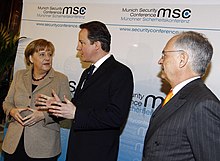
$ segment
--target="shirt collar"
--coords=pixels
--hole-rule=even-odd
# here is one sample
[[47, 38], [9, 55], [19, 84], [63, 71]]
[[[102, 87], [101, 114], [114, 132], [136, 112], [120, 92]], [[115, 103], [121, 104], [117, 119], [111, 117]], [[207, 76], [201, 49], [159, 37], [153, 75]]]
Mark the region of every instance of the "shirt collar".
[[95, 66], [94, 73], [96, 69], [97, 70], [98, 67], [107, 59], [112, 55], [109, 53], [97, 61], [94, 65]]
[[186, 85], [192, 81], [196, 79], [200, 78], [200, 76], [196, 76], [196, 77], [191, 78], [184, 81], [180, 83], [176, 86], [174, 87], [173, 91], [173, 95], [174, 95], [179, 91]]

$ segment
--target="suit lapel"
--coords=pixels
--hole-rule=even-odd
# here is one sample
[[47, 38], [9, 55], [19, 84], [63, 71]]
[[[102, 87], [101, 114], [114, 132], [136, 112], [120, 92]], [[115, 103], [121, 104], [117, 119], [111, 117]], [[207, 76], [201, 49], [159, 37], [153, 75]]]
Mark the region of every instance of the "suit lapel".
[[148, 141], [156, 130], [169, 118], [187, 101], [184, 99], [180, 99], [180, 94], [176, 94], [163, 108], [161, 105], [157, 108], [159, 109], [153, 113], [151, 117], [151, 124], [148, 131], [147, 136], [147, 140], [145, 141]]
[[201, 84], [198, 82], [202, 82], [201, 79], [196, 79], [188, 84], [184, 87], [163, 107], [159, 106], [157, 110], [152, 114], [150, 123], [151, 122], [146, 135], [147, 137], [145, 141], [147, 142], [151, 137], [156, 130], [169, 118], [180, 108], [182, 107], [187, 100], [187, 97], [190, 92], [199, 84]]
[[[98, 77], [102, 77], [103, 74], [106, 73], [106, 69], [108, 69], [111, 64], [115, 61], [114, 57], [111, 55], [110, 57], [103, 62], [100, 66], [93, 74], [90, 78], [91, 79], [87, 80], [86, 84], [84, 84], [82, 89], [79, 91], [82, 92], [85, 90], [91, 85], [98, 79], [100, 78]], [[83, 80], [80, 81], [79, 85], [81, 86], [83, 81], [85, 78], [86, 73], [87, 71], [81, 76], [84, 77]]]
[[32, 81], [31, 77], [32, 79], [31, 74], [31, 70], [27, 70], [25, 74], [24, 72], [24, 79], [23, 77], [24, 81], [24, 85], [30, 95], [32, 92], [32, 87], [31, 89], [32, 85]]
[[34, 93], [39, 90], [46, 86], [51, 82], [53, 77], [54, 77], [54, 71], [52, 68], [44, 79], [44, 81], [42, 81], [42, 84], [41, 82], [33, 92]]

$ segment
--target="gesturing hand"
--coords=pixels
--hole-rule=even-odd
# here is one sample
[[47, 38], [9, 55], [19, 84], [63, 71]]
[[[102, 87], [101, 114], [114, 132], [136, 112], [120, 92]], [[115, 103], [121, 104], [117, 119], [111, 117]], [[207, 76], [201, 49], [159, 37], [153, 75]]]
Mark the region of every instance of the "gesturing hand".
[[39, 94], [37, 97], [35, 102], [35, 106], [36, 106], [38, 110], [48, 110], [49, 106], [51, 106], [52, 102], [56, 101], [57, 102], [61, 102], [60, 98], [58, 97], [54, 90], [52, 90], [52, 93], [53, 97], [49, 97], [49, 96], [43, 94]]
[[61, 117], [69, 119], [74, 119], [75, 117], [76, 106], [69, 100], [68, 100], [65, 95], [64, 98], [65, 103], [61, 102], [60, 98], [58, 96], [55, 92], [53, 89], [52, 92], [53, 97], [50, 97], [40, 93], [36, 99], [35, 107], [36, 106], [38, 110], [48, 110], [48, 112], [52, 115], [59, 117]]
[[64, 99], [66, 103], [65, 103], [54, 101], [53, 100], [51, 106], [47, 106], [49, 107], [49, 112], [53, 115], [59, 117], [61, 117], [69, 119], [74, 119], [75, 117], [76, 106], [64, 96]]

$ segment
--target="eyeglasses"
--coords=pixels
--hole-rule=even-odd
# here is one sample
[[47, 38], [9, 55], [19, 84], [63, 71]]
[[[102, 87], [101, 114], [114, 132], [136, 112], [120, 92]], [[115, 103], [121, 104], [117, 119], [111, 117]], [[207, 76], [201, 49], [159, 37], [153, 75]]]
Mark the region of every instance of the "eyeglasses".
[[162, 54], [164, 54], [168, 52], [186, 52], [183, 50], [164, 50], [163, 49]]
[[164, 50], [162, 51], [162, 55], [161, 59], [164, 59], [165, 55], [165, 53], [170, 52], [186, 52], [183, 50]]

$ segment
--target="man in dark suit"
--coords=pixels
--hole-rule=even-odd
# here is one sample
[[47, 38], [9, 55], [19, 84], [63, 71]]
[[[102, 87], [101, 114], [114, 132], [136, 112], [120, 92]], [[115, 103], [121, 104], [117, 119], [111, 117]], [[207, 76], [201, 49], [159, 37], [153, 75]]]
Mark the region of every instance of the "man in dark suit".
[[143, 154], [143, 158], [142, 161], [220, 161], [220, 103], [217, 97], [212, 92], [203, 82], [201, 79], [210, 63], [213, 53], [213, 48], [209, 41], [200, 33], [190, 31], [181, 33], [171, 38], [166, 45], [162, 53], [163, 54], [158, 63], [161, 65], [161, 77], [167, 81], [168, 81], [172, 88], [173, 96], [165, 105], [160, 105], [152, 115], [147, 133], [145, 138]]
[[[47, 103], [40, 103], [46, 105], [50, 112], [55, 116], [73, 119], [72, 126], [70, 131], [67, 155], [67, 161], [117, 161], [119, 142], [119, 138], [122, 126], [124, 125], [127, 118], [131, 102], [133, 90], [133, 78], [131, 70], [126, 66], [116, 60], [109, 52], [110, 50], [111, 36], [105, 24], [97, 21], [93, 21], [80, 25], [79, 39], [77, 49], [83, 62], [88, 62], [94, 65], [95, 67], [94, 71], [90, 71], [91, 66], [83, 72], [77, 87], [74, 97], [71, 102], [66, 99], [66, 103], [61, 103], [55, 93], [54, 94], [56, 101], [52, 101], [50, 102], [59, 106], [52, 106]], [[51, 100], [52, 99], [42, 94], [39, 99]]]

